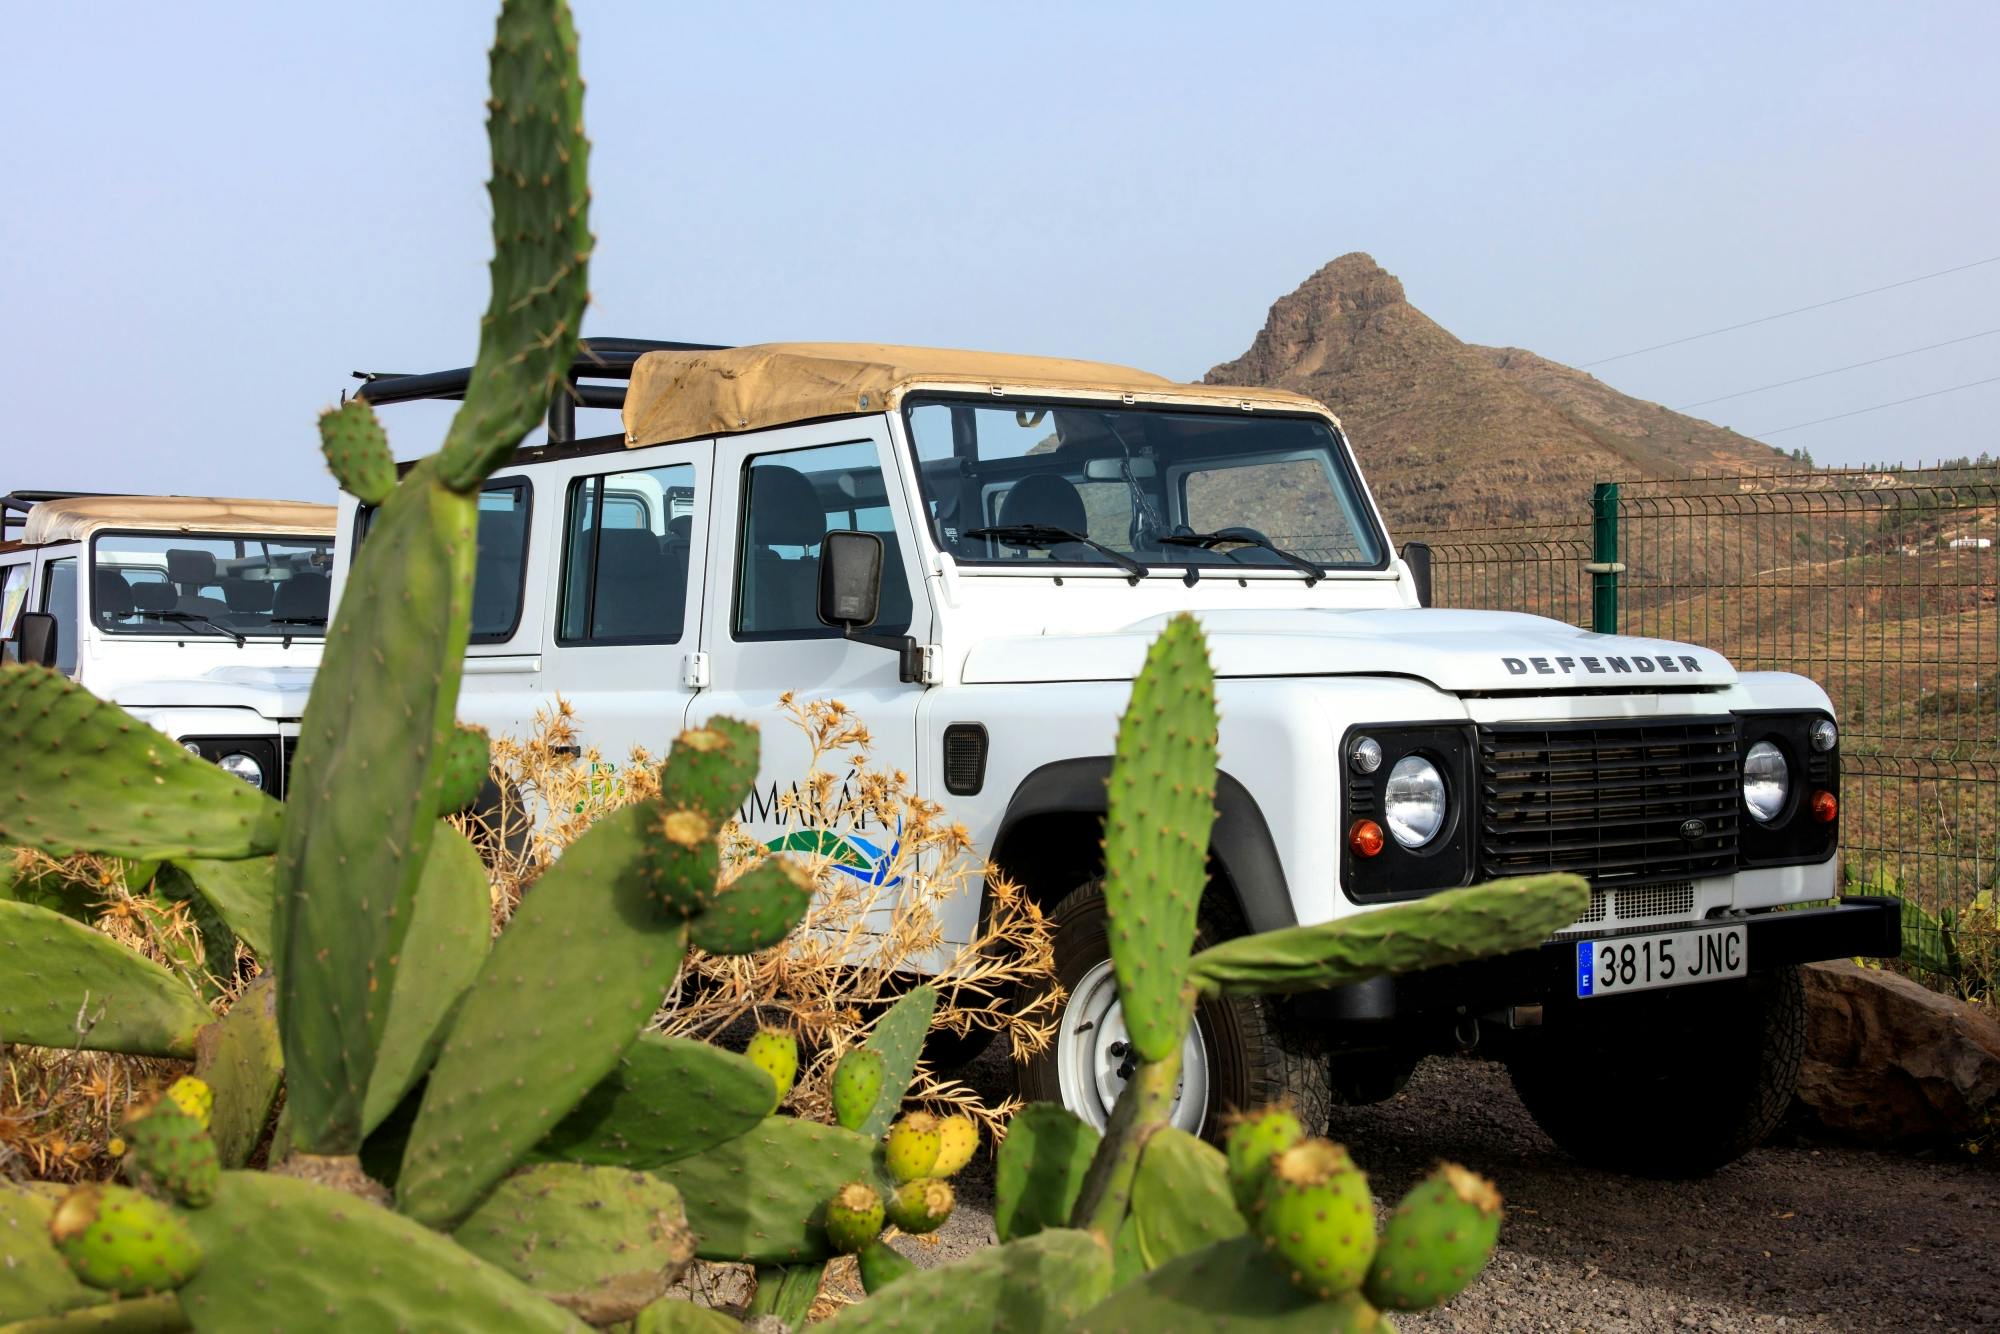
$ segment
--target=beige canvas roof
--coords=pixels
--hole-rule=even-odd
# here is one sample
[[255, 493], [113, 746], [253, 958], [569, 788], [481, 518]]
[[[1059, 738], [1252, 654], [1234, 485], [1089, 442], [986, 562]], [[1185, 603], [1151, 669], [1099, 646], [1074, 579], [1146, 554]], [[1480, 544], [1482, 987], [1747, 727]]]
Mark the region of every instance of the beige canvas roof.
[[29, 510], [20, 541], [26, 545], [83, 539], [91, 533], [105, 528], [271, 534], [332, 537], [337, 513], [333, 506], [301, 502], [205, 497], [155, 496], [81, 496], [41, 502]]
[[1135, 398], [1149, 402], [1327, 412], [1311, 399], [1282, 390], [1179, 383], [1140, 370], [1096, 362], [972, 351], [858, 343], [777, 343], [707, 351], [657, 351], [644, 354], [635, 364], [624, 406], [626, 444], [634, 446], [752, 430], [819, 419], [894, 411], [912, 389], [968, 390]]

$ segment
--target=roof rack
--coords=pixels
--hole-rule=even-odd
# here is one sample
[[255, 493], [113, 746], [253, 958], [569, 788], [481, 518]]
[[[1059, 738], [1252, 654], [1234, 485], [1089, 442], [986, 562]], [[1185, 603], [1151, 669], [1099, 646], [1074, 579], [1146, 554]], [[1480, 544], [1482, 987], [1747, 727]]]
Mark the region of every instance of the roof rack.
[[36, 505], [46, 501], [112, 494], [108, 493], [65, 490], [15, 490], [0, 497], [0, 541], [11, 540], [15, 529], [24, 529], [29, 511]]
[[[629, 382], [634, 365], [643, 354], [654, 351], [714, 351], [728, 345], [611, 337], [580, 339], [568, 380], [568, 393], [557, 395], [550, 405], [547, 419], [549, 443], [563, 443], [576, 439], [575, 411], [577, 407], [621, 409], [625, 400], [626, 384], [583, 383], [606, 380]], [[418, 374], [356, 371], [352, 376], [365, 382], [355, 395], [377, 405], [426, 399], [462, 400], [473, 372], [471, 366], [448, 370]]]

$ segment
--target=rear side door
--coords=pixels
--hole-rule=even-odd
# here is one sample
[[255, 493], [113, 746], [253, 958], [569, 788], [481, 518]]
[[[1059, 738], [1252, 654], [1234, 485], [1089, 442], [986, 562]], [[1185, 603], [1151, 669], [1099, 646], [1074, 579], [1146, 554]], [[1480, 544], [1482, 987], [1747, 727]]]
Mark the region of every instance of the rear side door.
[[[882, 609], [873, 634], [912, 634], [921, 644], [932, 639], [931, 613], [920, 574], [902, 487], [884, 482], [897, 476], [885, 419], [862, 417], [723, 439], [715, 445], [715, 492], [704, 627], [712, 685], [694, 701], [690, 722], [722, 713], [754, 722], [762, 731], [761, 768], [755, 791], [742, 813], [747, 833], [772, 847], [800, 846], [790, 839], [828, 837], [827, 846], [849, 875], [878, 884], [896, 850], [898, 830], [856, 815], [825, 831], [807, 830], [781, 807], [780, 795], [806, 779], [812, 758], [808, 736], [785, 713], [783, 698], [838, 700], [860, 718], [873, 738], [872, 764], [917, 778], [916, 713], [923, 686], [900, 681], [898, 654], [848, 641], [817, 617], [817, 582], [822, 539], [829, 530], [858, 529], [880, 533], [886, 546]], [[823, 756], [820, 767], [853, 788], [846, 751]]]

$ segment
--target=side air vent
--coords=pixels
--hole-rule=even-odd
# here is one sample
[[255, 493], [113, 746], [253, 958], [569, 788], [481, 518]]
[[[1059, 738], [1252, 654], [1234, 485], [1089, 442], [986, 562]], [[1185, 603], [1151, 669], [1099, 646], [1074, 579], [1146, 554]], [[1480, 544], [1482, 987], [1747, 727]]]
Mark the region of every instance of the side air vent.
[[984, 725], [976, 723], [954, 723], [945, 730], [943, 741], [944, 787], [951, 795], [966, 796], [977, 794], [983, 786], [988, 749], [988, 735]]

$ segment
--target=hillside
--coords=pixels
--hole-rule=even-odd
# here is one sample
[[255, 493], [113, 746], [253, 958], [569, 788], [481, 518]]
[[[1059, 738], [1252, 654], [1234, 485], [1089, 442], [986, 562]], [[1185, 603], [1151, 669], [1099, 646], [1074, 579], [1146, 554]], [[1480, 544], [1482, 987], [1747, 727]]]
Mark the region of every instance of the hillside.
[[1591, 483], [1608, 478], [1671, 475], [1693, 470], [1769, 467], [1783, 456], [1754, 440], [1618, 392], [1589, 375], [1516, 348], [1492, 348], [1464, 343], [1408, 302], [1401, 283], [1366, 254], [1354, 253], [1335, 259], [1273, 305], [1263, 328], [1243, 355], [1208, 372], [1208, 382], [1277, 386], [1309, 394], [1339, 413], [1392, 525], [1409, 530], [1497, 521], [1576, 520], [1586, 515]]

